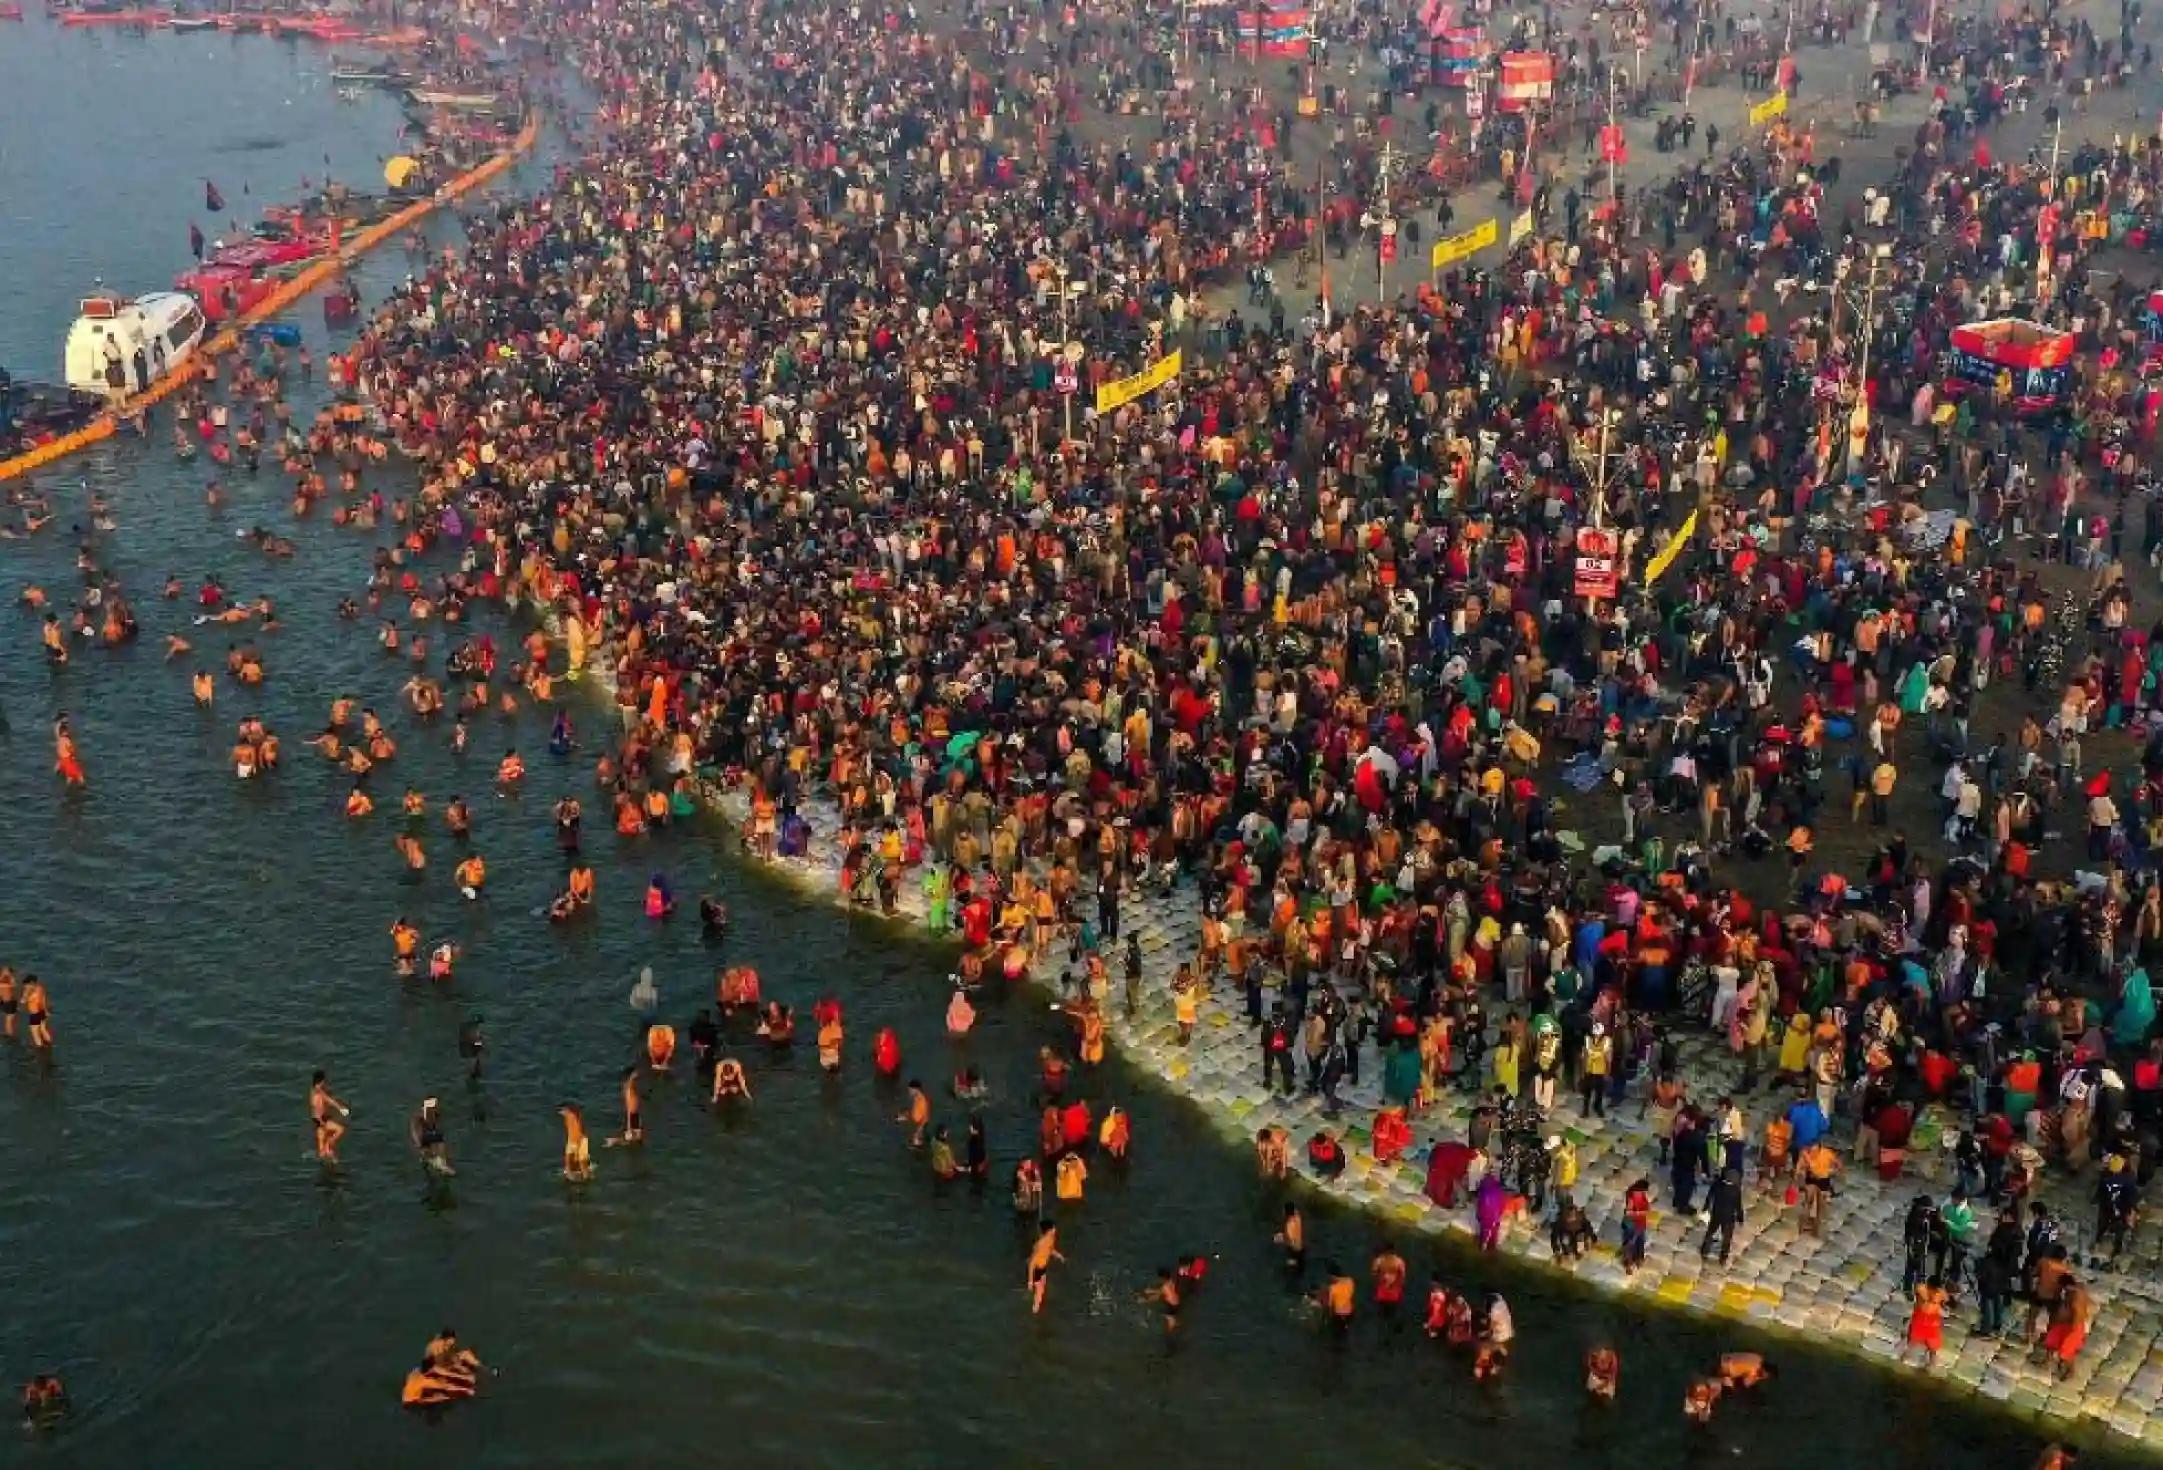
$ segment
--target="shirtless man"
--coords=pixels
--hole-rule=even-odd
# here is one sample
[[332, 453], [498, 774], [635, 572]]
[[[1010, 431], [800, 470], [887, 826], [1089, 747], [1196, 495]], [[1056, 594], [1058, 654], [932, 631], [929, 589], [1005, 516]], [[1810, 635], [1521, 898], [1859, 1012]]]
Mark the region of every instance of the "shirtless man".
[[1159, 1305], [1164, 1326], [1168, 1335], [1176, 1332], [1184, 1301], [1179, 1275], [1171, 1268], [1159, 1268], [1157, 1283], [1143, 1293], [1142, 1301]]
[[403, 977], [410, 977], [415, 974], [420, 932], [401, 915], [393, 924], [390, 931], [394, 947], [394, 967], [397, 974]]
[[481, 1364], [475, 1355], [457, 1346], [455, 1334], [448, 1327], [428, 1345], [419, 1364], [407, 1374], [401, 1393], [401, 1404], [407, 1408], [427, 1409], [474, 1397]]
[[1057, 1250], [1057, 1227], [1054, 1221], [1044, 1220], [1039, 1222], [1039, 1234], [1030, 1252], [1026, 1275], [1026, 1285], [1031, 1294], [1031, 1314], [1040, 1314], [1046, 1297], [1049, 1270], [1053, 1262], [1063, 1262], [1066, 1258]]
[[27, 973], [23, 978], [21, 1003], [30, 1040], [37, 1049], [48, 1052], [52, 1047], [53, 1039], [49, 1009], [49, 1000], [45, 984], [33, 973]]
[[320, 1161], [337, 1164], [337, 1144], [347, 1131], [346, 1119], [351, 1111], [329, 1091], [326, 1071], [319, 1069], [314, 1072], [310, 1096], [310, 1111], [314, 1123], [316, 1153]]
[[409, 1122], [409, 1136], [424, 1166], [434, 1174], [448, 1176], [456, 1173], [449, 1161], [437, 1098], [425, 1098], [420, 1109]]
[[17, 1014], [19, 1007], [16, 977], [11, 967], [0, 965], [0, 1034], [10, 1040], [14, 1039], [17, 1029]]
[[470, 1381], [477, 1378], [484, 1366], [475, 1353], [460, 1344], [454, 1327], [444, 1326], [424, 1350], [424, 1362], [434, 1371], [456, 1377], [461, 1376]]

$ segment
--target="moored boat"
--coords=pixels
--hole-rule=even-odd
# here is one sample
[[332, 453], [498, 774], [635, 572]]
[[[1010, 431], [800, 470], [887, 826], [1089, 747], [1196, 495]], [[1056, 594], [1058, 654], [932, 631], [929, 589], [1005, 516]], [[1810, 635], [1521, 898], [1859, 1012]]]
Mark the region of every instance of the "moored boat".
[[78, 10], [65, 13], [60, 19], [64, 27], [112, 27], [121, 26], [154, 27], [168, 25], [172, 19], [171, 12], [159, 10], [132, 9], [128, 10]]
[[69, 330], [64, 349], [64, 381], [69, 388], [113, 398], [141, 391], [187, 361], [200, 346], [209, 326], [195, 299], [178, 291], [148, 293], [132, 299], [107, 290], [82, 298], [81, 313]]
[[416, 86], [407, 89], [407, 95], [418, 105], [480, 111], [496, 108], [501, 94], [491, 91], [442, 89]]
[[330, 75], [334, 82], [350, 85], [367, 85], [397, 88], [411, 87], [417, 80], [414, 74], [389, 62], [364, 62], [333, 56]]
[[175, 287], [196, 299], [204, 317], [212, 324], [220, 323], [253, 309], [277, 288], [278, 281], [245, 266], [208, 263], [175, 276]]

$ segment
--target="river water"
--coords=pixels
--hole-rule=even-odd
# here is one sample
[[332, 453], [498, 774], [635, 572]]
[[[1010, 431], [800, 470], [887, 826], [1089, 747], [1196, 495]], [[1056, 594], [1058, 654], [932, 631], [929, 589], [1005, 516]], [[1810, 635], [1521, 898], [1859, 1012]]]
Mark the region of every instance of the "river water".
[[[483, 721], [462, 764], [440, 730], [392, 718], [403, 743], [370, 823], [341, 819], [344, 786], [301, 744], [340, 691], [390, 712], [406, 670], [330, 610], [364, 580], [370, 535], [308, 524], [293, 562], [264, 562], [234, 532], [290, 522], [275, 479], [239, 480], [222, 511], [203, 506], [204, 468], [173, 459], [161, 424], [147, 441], [113, 441], [44, 479], [61, 515], [39, 539], [0, 546], [6, 602], [33, 581], [68, 595], [86, 482], [118, 508], [103, 554], [140, 600], [142, 642], [47, 671], [26, 612], [0, 642], [0, 809], [9, 813], [0, 955], [52, 984], [60, 1049], [49, 1067], [18, 1044], [0, 1055], [0, 1372], [63, 1371], [79, 1408], [68, 1428], [0, 1455], [36, 1464], [507, 1466], [1193, 1464], [1657, 1464], [2026, 1466], [2037, 1440], [2028, 1428], [1848, 1360], [1626, 1308], [1551, 1277], [1417, 1248], [1413, 1269], [1509, 1294], [1522, 1337], [1509, 1379], [1489, 1390], [1411, 1331], [1326, 1343], [1278, 1272], [1267, 1240], [1277, 1207], [1238, 1152], [1116, 1060], [1084, 1085], [1131, 1108], [1138, 1145], [1128, 1173], [1098, 1168], [1086, 1204], [1068, 1208], [1049, 1312], [1032, 1321], [1021, 1288], [1021, 1235], [1002, 1190], [935, 1189], [892, 1124], [899, 1104], [863, 1063], [871, 1034], [888, 1023], [934, 1090], [960, 1060], [940, 1028], [945, 956], [747, 870], [712, 829], [621, 845], [593, 820], [599, 922], [564, 934], [534, 915], [560, 881], [546, 809], [559, 789], [591, 791], [587, 766], [552, 767], [539, 717]], [[360, 180], [394, 147], [396, 111], [380, 98], [340, 100], [323, 79], [323, 54], [265, 40], [65, 32], [40, 18], [0, 30], [0, 98], [35, 128], [0, 127], [0, 362], [45, 373], [88, 278], [144, 289], [177, 270], [209, 176], [237, 207], [333, 169]], [[642, 1024], [625, 999], [640, 966], [653, 966], [669, 1017], [688, 1021], [721, 958], [759, 966], [773, 995], [846, 999], [853, 1056], [843, 1079], [754, 1055], [755, 1108], [713, 1117], [683, 1075], [650, 1084], [644, 1150], [598, 1152], [599, 1179], [575, 1190], [557, 1178], [557, 1101], [580, 1100], [599, 1134], [615, 1127], [615, 1080]], [[162, 638], [181, 630], [215, 663], [226, 641], [154, 594], [168, 573], [278, 598], [289, 626], [265, 638], [269, 684], [200, 714]], [[966, 1052], [991, 1078], [994, 1175], [1032, 1144], [1034, 1048], [1065, 1030], [1034, 998], [987, 1011]], [[426, 882], [407, 882], [389, 842], [398, 790], [472, 799], [493, 882], [481, 905], [457, 900], [439, 828]], [[502, 1369], [480, 1400], [430, 1424], [395, 1407], [402, 1370], [445, 1321]], [[1734, 1345], [1767, 1347], [1786, 1369], [1773, 1391], [1692, 1432], [1678, 1414], [1685, 1377]], [[1180, 1249], [1223, 1254], [1175, 1350], [1134, 1297]], [[738, 916], [724, 952], [638, 913], [645, 875], [663, 869], [686, 898], [717, 891]], [[468, 952], [447, 991], [392, 978], [386, 930], [399, 913]], [[404, 1144], [404, 1119], [423, 1094], [443, 1097], [458, 1179], [430, 1196]], [[356, 1112], [340, 1174], [312, 1162], [304, 1098], [319, 1065]], [[287, 740], [286, 771], [243, 786], [225, 767], [233, 721], [252, 709]], [[1623, 1402], [1593, 1411], [1577, 1389], [1581, 1351], [1604, 1338], [1625, 1351]], [[92, 783], [79, 799], [58, 793], [44, 726], [61, 709], [76, 721]], [[1318, 1219], [1316, 1258], [1364, 1263], [1381, 1234], [1365, 1220]], [[454, 1034], [471, 1012], [485, 1012], [492, 1065], [478, 1089], [464, 1083]], [[489, 793], [494, 759], [516, 743], [536, 769], [523, 799]], [[394, 251], [360, 273], [375, 292], [405, 267]]]

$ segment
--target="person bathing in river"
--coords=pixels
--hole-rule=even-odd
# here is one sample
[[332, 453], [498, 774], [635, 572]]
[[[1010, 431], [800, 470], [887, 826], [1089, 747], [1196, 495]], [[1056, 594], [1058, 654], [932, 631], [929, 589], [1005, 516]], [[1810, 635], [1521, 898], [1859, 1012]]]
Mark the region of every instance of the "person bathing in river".
[[620, 1078], [620, 1096], [624, 1119], [622, 1132], [604, 1141], [604, 1147], [641, 1144], [644, 1136], [642, 1122], [641, 1099], [637, 1084], [638, 1070], [635, 1066], [624, 1069]]
[[751, 1102], [752, 1094], [745, 1068], [734, 1058], [723, 1056], [716, 1061], [713, 1084], [710, 1101], [715, 1104], [738, 1099], [746, 1103]]
[[792, 1046], [795, 1038], [795, 1023], [792, 1009], [779, 1000], [769, 1000], [755, 1026], [755, 1035], [777, 1051], [784, 1050]]
[[56, 718], [53, 727], [55, 754], [55, 769], [69, 788], [84, 788], [87, 783], [78, 748], [68, 717], [63, 714]]
[[580, 1108], [568, 1102], [559, 1104], [558, 1110], [564, 1127], [563, 1177], [572, 1182], [586, 1182], [593, 1177], [589, 1140]]
[[459, 1344], [455, 1330], [446, 1326], [427, 1345], [418, 1366], [408, 1374], [401, 1398], [405, 1407], [426, 1408], [474, 1397], [483, 1365], [476, 1355]]
[[1619, 1387], [1620, 1357], [1616, 1350], [1605, 1344], [1600, 1344], [1588, 1351], [1585, 1358], [1586, 1390], [1591, 1397], [1602, 1403], [1614, 1403]]
[[409, 1138], [425, 1168], [432, 1174], [447, 1177], [456, 1173], [450, 1163], [437, 1098], [430, 1097], [423, 1100], [420, 1108], [409, 1122]]
[[1050, 1267], [1055, 1262], [1063, 1262], [1066, 1258], [1057, 1250], [1057, 1227], [1055, 1222], [1045, 1219], [1039, 1221], [1038, 1236], [1030, 1252], [1025, 1279], [1031, 1298], [1032, 1315], [1041, 1313], [1046, 1298]]
[[421, 936], [419, 930], [401, 915], [394, 921], [390, 931], [394, 949], [394, 969], [396, 974], [402, 977], [411, 977], [416, 973], [418, 952]]
[[338, 1163], [337, 1144], [346, 1132], [350, 1110], [329, 1091], [326, 1071], [318, 1069], [313, 1074], [310, 1098], [310, 1110], [314, 1125], [316, 1155], [321, 1162], [333, 1164]]
[[910, 1147], [919, 1148], [924, 1146], [931, 1118], [931, 1107], [928, 1096], [920, 1080], [913, 1078], [907, 1084], [907, 1103], [903, 1112], [898, 1115], [895, 1121], [908, 1124], [911, 1128]]
[[49, 998], [46, 986], [35, 973], [26, 973], [23, 979], [21, 1003], [29, 1040], [40, 1052], [49, 1052], [53, 1045]]

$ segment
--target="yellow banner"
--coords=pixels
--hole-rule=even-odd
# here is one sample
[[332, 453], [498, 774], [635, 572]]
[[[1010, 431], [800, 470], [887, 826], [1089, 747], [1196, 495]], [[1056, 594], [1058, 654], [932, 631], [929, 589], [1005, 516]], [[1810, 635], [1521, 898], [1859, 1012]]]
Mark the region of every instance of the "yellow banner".
[[1437, 241], [1432, 249], [1431, 269], [1439, 270], [1496, 243], [1499, 238], [1499, 228], [1496, 220], [1491, 218], [1474, 228]]
[[1788, 94], [1783, 90], [1775, 94], [1767, 100], [1752, 107], [1749, 113], [1749, 122], [1752, 127], [1762, 126], [1781, 116], [1786, 112], [1788, 104]]
[[1098, 413], [1109, 413], [1126, 404], [1142, 397], [1175, 379], [1182, 370], [1182, 352], [1176, 349], [1157, 362], [1135, 374], [1100, 385], [1096, 391], [1095, 404]]
[[1535, 225], [1534, 217], [1531, 209], [1526, 209], [1513, 219], [1509, 229], [1507, 240], [1509, 247], [1513, 248], [1533, 232]]
[[1699, 514], [1693, 509], [1673, 538], [1647, 565], [1645, 571], [1645, 585], [1650, 588], [1687, 546], [1695, 531]]

